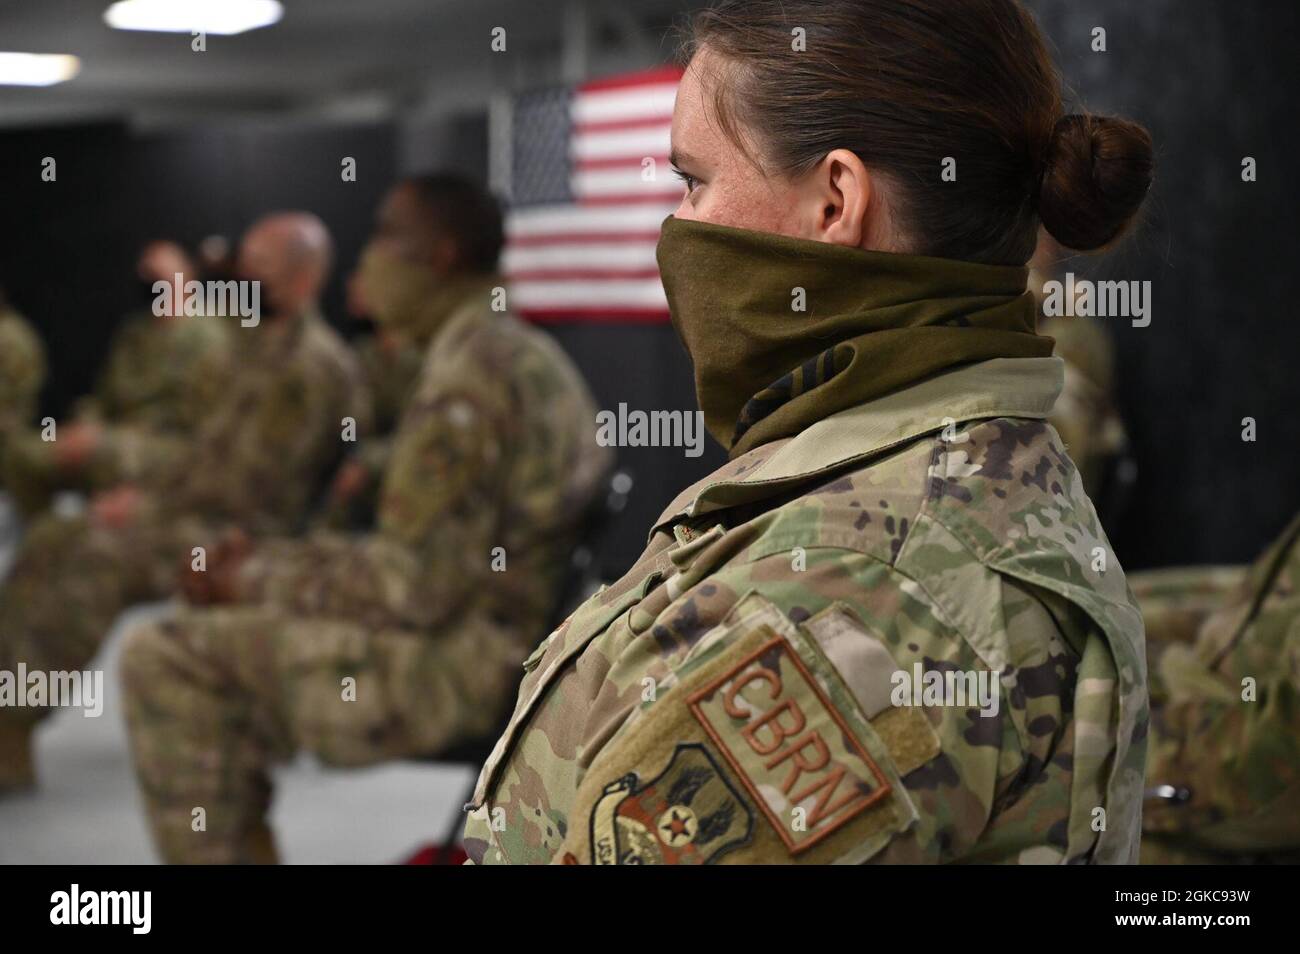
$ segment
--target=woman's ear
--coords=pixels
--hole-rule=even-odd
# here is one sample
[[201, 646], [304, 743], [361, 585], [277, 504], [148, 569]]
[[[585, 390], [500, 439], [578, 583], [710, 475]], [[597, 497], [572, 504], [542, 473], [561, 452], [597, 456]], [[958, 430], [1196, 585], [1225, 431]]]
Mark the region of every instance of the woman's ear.
[[884, 212], [883, 196], [877, 188], [878, 181], [854, 152], [845, 149], [831, 150], [810, 174], [805, 183], [807, 206], [810, 212], [811, 238], [821, 241], [848, 247], [883, 248], [890, 244], [881, 232], [887, 225], [888, 219]]

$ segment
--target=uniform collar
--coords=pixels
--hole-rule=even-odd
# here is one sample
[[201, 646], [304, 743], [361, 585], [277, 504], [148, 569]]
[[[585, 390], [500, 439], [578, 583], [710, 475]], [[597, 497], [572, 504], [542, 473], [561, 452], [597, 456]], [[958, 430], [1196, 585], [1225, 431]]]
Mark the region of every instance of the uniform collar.
[[488, 275], [474, 282], [463, 295], [460, 301], [451, 308], [446, 319], [434, 333], [430, 340], [436, 342], [455, 338], [467, 327], [490, 318], [495, 313], [492, 309], [488, 297], [490, 290], [503, 284], [502, 279], [496, 275]]
[[998, 358], [968, 365], [819, 420], [795, 436], [763, 445], [733, 460], [678, 495], [656, 522], [653, 533], [674, 523], [720, 509], [752, 503], [786, 492], [802, 483], [867, 459], [954, 424], [997, 417], [1046, 418], [1063, 388], [1064, 364], [1059, 357], [1031, 358]]

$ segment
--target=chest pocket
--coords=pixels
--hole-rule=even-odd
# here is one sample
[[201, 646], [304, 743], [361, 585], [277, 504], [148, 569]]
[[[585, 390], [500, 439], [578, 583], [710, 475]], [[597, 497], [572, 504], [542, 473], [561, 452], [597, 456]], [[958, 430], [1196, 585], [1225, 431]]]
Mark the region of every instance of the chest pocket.
[[484, 804], [518, 739], [526, 729], [532, 714], [547, 691], [587, 645], [661, 583], [671, 565], [665, 558], [647, 566], [635, 567], [624, 580], [598, 593], [577, 609], [567, 623], [550, 635], [524, 663], [525, 674], [514, 711], [505, 730], [484, 764], [467, 810], [477, 809]]

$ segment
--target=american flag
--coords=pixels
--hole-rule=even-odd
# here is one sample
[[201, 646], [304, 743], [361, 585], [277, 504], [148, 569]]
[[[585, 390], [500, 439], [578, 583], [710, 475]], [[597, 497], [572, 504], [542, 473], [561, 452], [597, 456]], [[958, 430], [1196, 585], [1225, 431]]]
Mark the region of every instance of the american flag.
[[579, 86], [527, 93], [515, 99], [510, 115], [509, 197], [503, 267], [509, 287], [514, 312], [535, 321], [665, 321], [669, 315], [654, 256], [662, 220], [678, 206], [683, 191], [668, 162], [672, 108], [681, 70], [665, 67], [594, 81]]

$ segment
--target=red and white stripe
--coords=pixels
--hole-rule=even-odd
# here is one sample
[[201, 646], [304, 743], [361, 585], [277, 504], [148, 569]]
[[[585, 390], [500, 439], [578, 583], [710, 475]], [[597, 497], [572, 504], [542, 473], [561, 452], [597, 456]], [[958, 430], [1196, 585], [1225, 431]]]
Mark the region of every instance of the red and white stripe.
[[576, 90], [570, 106], [572, 179], [569, 186], [577, 202], [519, 209], [507, 216], [507, 244], [502, 265], [511, 286], [511, 301], [516, 311], [533, 320], [662, 321], [669, 316], [655, 260], [655, 249], [662, 221], [678, 206], [683, 191], [668, 162], [672, 110], [681, 70], [668, 67], [587, 83]]

